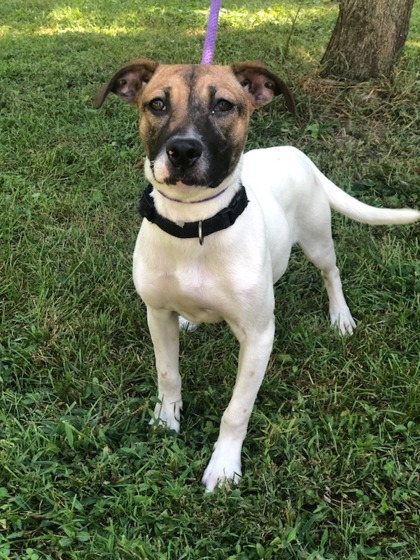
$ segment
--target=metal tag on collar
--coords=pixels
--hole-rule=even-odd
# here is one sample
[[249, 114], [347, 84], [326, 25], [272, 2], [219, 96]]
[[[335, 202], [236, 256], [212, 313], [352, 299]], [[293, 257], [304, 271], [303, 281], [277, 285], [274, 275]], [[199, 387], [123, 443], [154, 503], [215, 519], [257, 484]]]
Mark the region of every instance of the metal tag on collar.
[[201, 219], [198, 223], [198, 236], [200, 245], [202, 246], [204, 242], [204, 238], [202, 228], [202, 221]]

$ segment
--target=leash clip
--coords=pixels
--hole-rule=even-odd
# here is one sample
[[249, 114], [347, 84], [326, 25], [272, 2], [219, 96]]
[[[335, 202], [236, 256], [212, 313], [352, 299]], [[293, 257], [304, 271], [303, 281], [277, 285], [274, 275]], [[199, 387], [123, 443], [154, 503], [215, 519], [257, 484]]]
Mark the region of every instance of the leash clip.
[[204, 238], [202, 228], [202, 221], [201, 219], [198, 223], [198, 236], [200, 245], [202, 246], [204, 242]]

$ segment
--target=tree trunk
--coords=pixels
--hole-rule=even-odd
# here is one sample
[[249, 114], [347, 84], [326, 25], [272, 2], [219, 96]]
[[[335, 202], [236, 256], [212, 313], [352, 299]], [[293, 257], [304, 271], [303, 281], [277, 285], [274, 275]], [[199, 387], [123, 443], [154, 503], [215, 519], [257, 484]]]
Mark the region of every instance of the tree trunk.
[[414, 0], [341, 0], [338, 19], [325, 53], [321, 61], [322, 69], [321, 75], [338, 77], [362, 81], [370, 78], [382, 76], [389, 77], [400, 56], [407, 37], [410, 18]]

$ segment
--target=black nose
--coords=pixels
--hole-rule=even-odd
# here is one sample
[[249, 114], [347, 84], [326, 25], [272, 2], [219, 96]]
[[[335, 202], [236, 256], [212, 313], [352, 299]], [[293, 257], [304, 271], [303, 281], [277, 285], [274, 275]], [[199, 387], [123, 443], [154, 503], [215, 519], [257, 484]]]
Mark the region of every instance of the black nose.
[[179, 138], [174, 138], [169, 141], [166, 146], [166, 152], [171, 163], [177, 168], [184, 169], [192, 167], [201, 156], [203, 151], [202, 143], [198, 140], [193, 138]]

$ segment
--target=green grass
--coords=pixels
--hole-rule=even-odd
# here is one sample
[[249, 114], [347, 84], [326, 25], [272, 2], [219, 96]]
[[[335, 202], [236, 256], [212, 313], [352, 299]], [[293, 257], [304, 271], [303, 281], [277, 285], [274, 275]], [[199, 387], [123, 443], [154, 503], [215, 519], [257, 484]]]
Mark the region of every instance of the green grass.
[[[137, 163], [142, 159], [135, 111], [113, 99], [98, 113], [90, 103], [97, 89], [117, 67], [138, 54], [168, 62], [199, 62], [209, 3], [194, 1], [3, 0], [0, 7], [0, 302], [0, 560], [83, 559], [220, 560], [289, 559], [412, 559], [419, 558], [420, 491], [419, 484], [419, 311], [418, 226], [369, 228], [334, 215], [334, 232], [345, 291], [359, 327], [353, 337], [341, 340], [328, 325], [325, 294], [318, 274], [297, 251], [293, 253], [289, 269], [277, 288], [277, 336], [267, 375], [256, 404], [244, 450], [244, 477], [237, 489], [205, 495], [199, 481], [217, 435], [219, 421], [234, 382], [237, 345], [226, 326], [207, 326], [181, 339], [185, 405], [181, 435], [177, 437], [147, 426], [155, 400], [155, 370], [144, 310], [131, 282], [131, 255], [139, 223], [135, 207], [145, 183]], [[308, 153], [334, 181], [369, 204], [419, 207], [418, 168], [418, 116], [416, 70], [419, 66], [420, 10], [416, 4], [405, 53], [394, 78], [355, 85], [318, 79], [319, 62], [338, 12], [336, 3], [325, 0], [297, 2], [224, 1], [215, 61], [261, 59], [279, 72], [295, 92], [300, 117], [295, 121], [286, 113], [281, 99], [253, 116], [248, 147], [293, 144]]]

